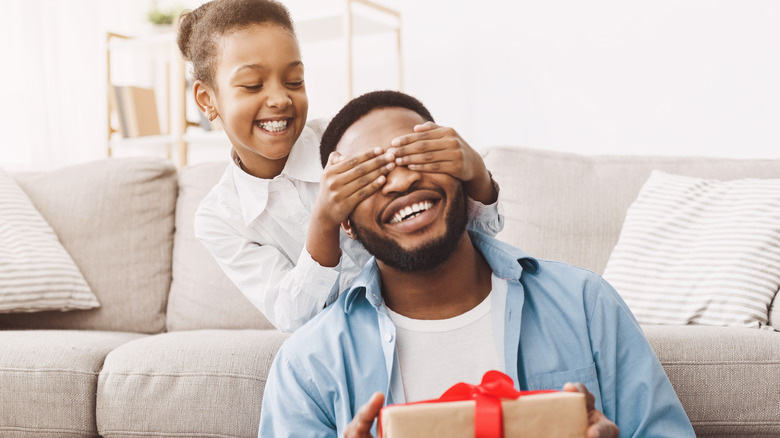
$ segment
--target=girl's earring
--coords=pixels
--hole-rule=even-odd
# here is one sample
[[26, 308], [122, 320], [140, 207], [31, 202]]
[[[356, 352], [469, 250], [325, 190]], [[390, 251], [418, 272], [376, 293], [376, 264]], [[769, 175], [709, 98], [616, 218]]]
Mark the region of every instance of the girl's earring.
[[209, 121], [214, 121], [217, 116], [218, 115], [214, 112], [209, 112], [207, 116]]

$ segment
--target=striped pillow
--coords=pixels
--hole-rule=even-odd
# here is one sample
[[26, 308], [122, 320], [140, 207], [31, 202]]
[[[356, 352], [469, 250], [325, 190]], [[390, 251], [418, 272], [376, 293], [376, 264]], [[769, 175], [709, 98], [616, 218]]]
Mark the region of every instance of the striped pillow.
[[36, 209], [28, 197], [8, 173], [0, 168], [0, 313], [58, 310], [89, 309], [99, 307], [99, 303], [72, 259], [61, 244], [53, 230]]
[[761, 328], [767, 324], [769, 306], [780, 287], [780, 179], [744, 179], [728, 181], [706, 180], [654, 171], [627, 212], [620, 236], [605, 268], [604, 277], [618, 290], [641, 324], [662, 324], [675, 325], [694, 324]]

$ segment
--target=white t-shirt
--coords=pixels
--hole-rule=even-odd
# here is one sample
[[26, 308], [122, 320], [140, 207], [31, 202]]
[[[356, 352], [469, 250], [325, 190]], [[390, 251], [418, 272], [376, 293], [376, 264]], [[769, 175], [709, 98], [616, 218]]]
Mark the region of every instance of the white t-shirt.
[[441, 320], [421, 320], [408, 318], [394, 312], [388, 306], [387, 311], [396, 328], [396, 348], [406, 402], [411, 402], [436, 398], [459, 381], [477, 385], [486, 371], [493, 370], [505, 371], [503, 349], [503, 342], [496, 341], [503, 338], [503, 319], [494, 322], [492, 309], [494, 305], [504, 308], [504, 303], [493, 302], [506, 297], [507, 281], [492, 275], [492, 291], [480, 304], [465, 313], [452, 318]]

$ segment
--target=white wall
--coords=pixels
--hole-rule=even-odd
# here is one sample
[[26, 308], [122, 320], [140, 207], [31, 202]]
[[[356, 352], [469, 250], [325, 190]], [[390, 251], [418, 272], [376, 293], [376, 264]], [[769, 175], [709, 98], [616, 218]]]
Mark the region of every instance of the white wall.
[[429, 103], [438, 119], [456, 127], [473, 143], [479, 146], [501, 144], [520, 145], [593, 154], [609, 153], [730, 156], [741, 157], [780, 157], [780, 2], [760, 0], [750, 2], [717, 0], [631, 1], [522, 0], [510, 2], [487, 0], [476, 2], [438, 0], [422, 2], [399, 1], [404, 15], [408, 91]]
[[[455, 127], [473, 146], [518, 145], [591, 154], [616, 153], [780, 158], [780, 24], [780, 2], [765, 0], [662, 0], [658, 1], [494, 0], [383, 0], [402, 13], [406, 91], [424, 100], [440, 123]], [[148, 3], [131, 0], [74, 0], [64, 3], [52, 0], [14, 1], [0, 28], [0, 36], [14, 47], [0, 72], [0, 98], [0, 166], [13, 169], [49, 168], [105, 156], [103, 31], [133, 32], [146, 30], [143, 20]], [[343, 103], [342, 47], [335, 42], [303, 46], [312, 116], [330, 115]], [[364, 39], [356, 45], [357, 92], [394, 86], [392, 36]], [[339, 0], [286, 0], [294, 18], [339, 5]], [[194, 7], [200, 0], [181, 2]], [[46, 62], [29, 61], [44, 56]]]

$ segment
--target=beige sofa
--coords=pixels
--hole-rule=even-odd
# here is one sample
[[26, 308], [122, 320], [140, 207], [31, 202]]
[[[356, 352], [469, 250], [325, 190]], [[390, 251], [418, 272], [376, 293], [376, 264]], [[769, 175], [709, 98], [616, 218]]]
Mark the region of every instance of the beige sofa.
[[[192, 219], [197, 204], [222, 173], [226, 163], [200, 164], [178, 171], [166, 161], [136, 158], [107, 160], [36, 174], [16, 174], [16, 179], [59, 236], [100, 301], [102, 307], [88, 311], [0, 314], [0, 437], [94, 436], [117, 437], [256, 437], [266, 375], [274, 354], [287, 335], [275, 331], [232, 285], [193, 236]], [[492, 148], [486, 152], [486, 162], [501, 185], [507, 222], [500, 237], [539, 257], [558, 259], [601, 272], [618, 237], [626, 209], [653, 168], [702, 177], [732, 178], [749, 176], [780, 178], [780, 161], [631, 157], [595, 157], [513, 148]], [[780, 436], [780, 333], [764, 330], [703, 327], [644, 327], [700, 436]]]

